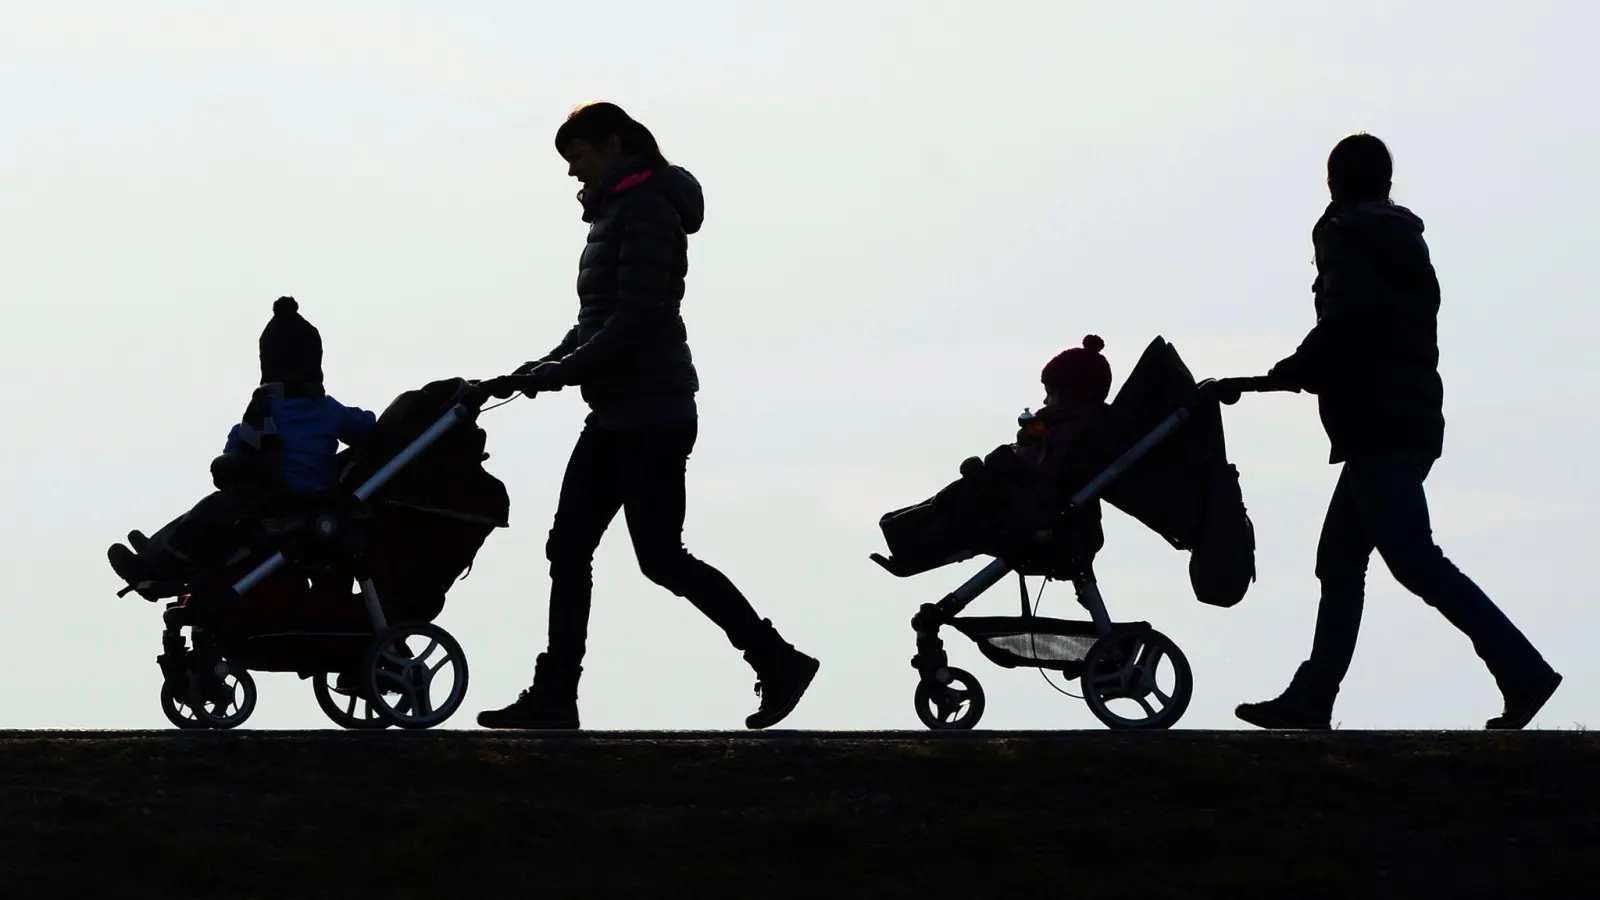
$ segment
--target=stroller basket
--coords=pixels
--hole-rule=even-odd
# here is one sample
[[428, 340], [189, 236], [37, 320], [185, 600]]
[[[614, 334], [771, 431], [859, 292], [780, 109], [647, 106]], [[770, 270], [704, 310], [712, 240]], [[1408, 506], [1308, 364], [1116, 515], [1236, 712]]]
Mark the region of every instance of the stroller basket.
[[1030, 616], [1012, 617], [955, 617], [948, 623], [974, 642], [987, 659], [1004, 668], [1035, 668], [1059, 671], [1070, 678], [1080, 674], [1086, 656], [1098, 637], [1094, 623]]

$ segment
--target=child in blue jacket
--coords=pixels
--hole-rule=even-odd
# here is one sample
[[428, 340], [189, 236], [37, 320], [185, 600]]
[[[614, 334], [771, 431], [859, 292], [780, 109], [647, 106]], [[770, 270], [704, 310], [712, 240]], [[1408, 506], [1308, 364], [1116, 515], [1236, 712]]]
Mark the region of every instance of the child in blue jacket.
[[374, 412], [347, 406], [325, 393], [320, 332], [300, 315], [293, 297], [280, 297], [273, 306], [273, 316], [259, 338], [261, 380], [240, 423], [231, 428], [221, 454], [210, 468], [217, 490], [147, 540], [136, 531], [128, 535], [133, 547], [118, 543], [107, 551], [112, 569], [129, 584], [181, 581], [229, 548], [232, 525], [273, 499], [331, 490], [338, 482], [336, 457], [341, 443], [352, 446], [367, 438], [377, 422]]

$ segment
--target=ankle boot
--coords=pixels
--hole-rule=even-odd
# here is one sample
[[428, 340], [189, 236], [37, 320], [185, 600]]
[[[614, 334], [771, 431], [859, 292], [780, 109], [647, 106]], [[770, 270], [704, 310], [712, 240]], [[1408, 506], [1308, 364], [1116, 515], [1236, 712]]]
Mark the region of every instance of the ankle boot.
[[577, 704], [577, 685], [582, 672], [581, 665], [555, 660], [546, 653], [537, 658], [533, 684], [521, 692], [516, 701], [500, 709], [481, 712], [477, 718], [480, 727], [495, 729], [576, 730], [580, 725]]
[[769, 621], [763, 619], [761, 636], [744, 652], [745, 659], [758, 676], [756, 691], [761, 699], [759, 710], [746, 719], [746, 727], [752, 729], [765, 729], [777, 724], [791, 713], [809, 687], [820, 667], [819, 661], [798, 651], [778, 634]]

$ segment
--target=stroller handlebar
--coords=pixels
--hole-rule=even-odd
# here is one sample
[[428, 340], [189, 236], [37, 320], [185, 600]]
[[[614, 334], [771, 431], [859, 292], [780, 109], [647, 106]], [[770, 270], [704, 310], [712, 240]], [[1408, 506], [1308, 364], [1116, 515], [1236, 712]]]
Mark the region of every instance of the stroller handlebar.
[[534, 392], [526, 389], [528, 375], [513, 375], [499, 376], [487, 379], [468, 381], [469, 388], [463, 401], [475, 414], [491, 399], [507, 400], [521, 392], [532, 398]]
[[1244, 393], [1284, 392], [1300, 392], [1299, 388], [1290, 386], [1268, 376], [1252, 376], [1248, 377], [1209, 379], [1199, 385], [1200, 389], [1224, 405], [1236, 404]]

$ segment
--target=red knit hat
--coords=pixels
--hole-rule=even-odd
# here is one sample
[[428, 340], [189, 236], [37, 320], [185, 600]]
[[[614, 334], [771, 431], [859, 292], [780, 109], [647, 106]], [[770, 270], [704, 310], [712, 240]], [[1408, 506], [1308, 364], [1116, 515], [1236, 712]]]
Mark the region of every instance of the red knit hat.
[[1100, 354], [1106, 344], [1099, 336], [1090, 334], [1083, 339], [1082, 346], [1068, 349], [1058, 354], [1048, 362], [1041, 372], [1041, 382], [1048, 392], [1068, 402], [1083, 403], [1103, 403], [1109, 395], [1112, 377], [1108, 361]]

